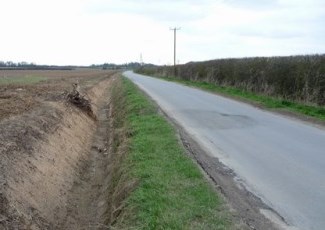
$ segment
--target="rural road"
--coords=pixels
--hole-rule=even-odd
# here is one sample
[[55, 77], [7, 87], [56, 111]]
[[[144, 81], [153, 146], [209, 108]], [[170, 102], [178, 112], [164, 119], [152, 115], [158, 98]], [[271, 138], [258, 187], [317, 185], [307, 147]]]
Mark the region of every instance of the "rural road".
[[251, 191], [261, 198], [264, 202], [275, 210], [291, 225], [303, 230], [323, 230], [325, 226], [325, 129], [256, 108], [250, 105], [199, 90], [174, 83], [140, 75], [129, 71], [123, 74], [130, 79], [149, 95], [161, 108], [167, 115], [171, 117], [180, 125], [211, 155], [218, 158], [223, 164], [232, 169], [247, 187]]

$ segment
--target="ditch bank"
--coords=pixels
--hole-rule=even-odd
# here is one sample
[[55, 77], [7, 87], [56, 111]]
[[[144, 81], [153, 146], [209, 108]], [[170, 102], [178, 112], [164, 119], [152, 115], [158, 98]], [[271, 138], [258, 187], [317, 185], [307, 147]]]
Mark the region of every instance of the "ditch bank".
[[123, 143], [123, 131], [114, 129], [113, 106], [110, 102], [110, 90], [113, 83], [119, 77], [115, 75], [96, 84], [86, 92], [91, 102], [91, 106], [94, 116], [90, 116], [72, 104], [63, 101], [53, 102], [44, 102], [39, 107], [28, 113], [3, 120], [0, 125], [0, 229], [107, 229], [120, 213], [122, 201], [125, 197], [130, 186], [119, 183], [119, 179], [122, 175], [118, 168], [119, 162], [123, 157], [126, 147]]

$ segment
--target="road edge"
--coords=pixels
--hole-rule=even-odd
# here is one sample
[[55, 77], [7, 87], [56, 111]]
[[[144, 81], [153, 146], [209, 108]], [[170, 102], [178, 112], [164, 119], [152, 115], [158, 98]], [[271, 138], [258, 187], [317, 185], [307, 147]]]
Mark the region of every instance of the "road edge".
[[[186, 153], [198, 167], [215, 190], [225, 201], [235, 222], [234, 224], [241, 229], [247, 229], [290, 230], [298, 230], [294, 227], [289, 225], [282, 216], [273, 209], [263, 202], [263, 200], [247, 189], [243, 181], [241, 181], [234, 171], [219, 161], [218, 158], [212, 156], [174, 119], [168, 115], [148, 93], [138, 85], [132, 81], [136, 85], [138, 89], [146, 95], [148, 99], [152, 101], [157, 108], [159, 112], [174, 128], [180, 143], [184, 148]], [[126, 77], [123, 73], [122, 75]]]

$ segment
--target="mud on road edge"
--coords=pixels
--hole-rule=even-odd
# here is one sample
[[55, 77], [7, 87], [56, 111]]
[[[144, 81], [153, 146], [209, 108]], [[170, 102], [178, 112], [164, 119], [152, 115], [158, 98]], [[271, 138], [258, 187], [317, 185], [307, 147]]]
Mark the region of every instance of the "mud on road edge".
[[197, 141], [180, 126], [177, 121], [176, 121], [160, 109], [161, 112], [176, 129], [179, 136], [179, 139], [188, 154], [202, 171], [205, 176], [219, 194], [221, 194], [229, 208], [236, 228], [241, 229], [266, 230], [282, 230], [297, 229], [294, 227], [289, 225], [282, 216], [273, 209], [263, 202], [264, 201], [247, 189], [245, 183], [238, 177], [234, 171], [219, 161], [217, 157], [212, 157], [205, 149], [200, 146]]

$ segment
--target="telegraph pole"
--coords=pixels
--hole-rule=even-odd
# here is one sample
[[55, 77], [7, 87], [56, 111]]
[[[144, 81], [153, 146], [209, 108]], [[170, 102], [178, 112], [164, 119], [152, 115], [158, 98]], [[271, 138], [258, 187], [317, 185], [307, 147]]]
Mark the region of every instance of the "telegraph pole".
[[182, 29], [180, 28], [174, 27], [176, 28], [171, 28], [169, 29], [174, 31], [174, 66], [176, 72], [176, 31]]
[[140, 64], [142, 67], [144, 63], [143, 62], [143, 57], [141, 52], [140, 55]]

